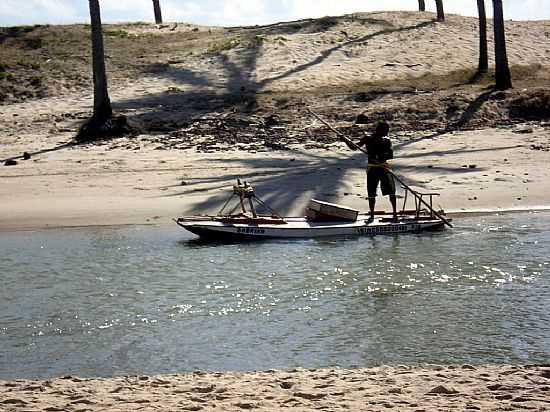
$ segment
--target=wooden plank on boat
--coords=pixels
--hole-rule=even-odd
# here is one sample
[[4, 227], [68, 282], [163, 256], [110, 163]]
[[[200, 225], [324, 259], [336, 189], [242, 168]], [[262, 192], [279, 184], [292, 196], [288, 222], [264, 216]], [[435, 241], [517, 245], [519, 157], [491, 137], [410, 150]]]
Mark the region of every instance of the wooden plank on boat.
[[325, 217], [332, 217], [338, 220], [356, 221], [359, 213], [357, 210], [344, 206], [316, 200], [312, 198], [308, 205], [308, 209], [317, 212], [317, 214]]

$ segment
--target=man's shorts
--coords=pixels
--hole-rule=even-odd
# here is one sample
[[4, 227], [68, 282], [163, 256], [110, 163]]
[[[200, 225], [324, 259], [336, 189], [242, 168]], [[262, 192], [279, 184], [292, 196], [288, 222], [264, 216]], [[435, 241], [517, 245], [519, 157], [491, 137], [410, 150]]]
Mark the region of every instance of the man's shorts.
[[367, 172], [367, 190], [369, 198], [373, 198], [377, 196], [377, 192], [378, 184], [380, 183], [383, 196], [395, 194], [396, 191], [394, 178], [385, 168], [381, 167], [368, 167]]

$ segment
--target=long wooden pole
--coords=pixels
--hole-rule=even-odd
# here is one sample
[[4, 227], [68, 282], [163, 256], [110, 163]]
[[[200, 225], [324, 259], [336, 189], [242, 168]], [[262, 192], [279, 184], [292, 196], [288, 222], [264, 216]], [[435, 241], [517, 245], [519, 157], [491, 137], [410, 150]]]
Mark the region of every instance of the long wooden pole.
[[[437, 217], [442, 221], [448, 226], [452, 228], [453, 226], [448, 220], [439, 213], [432, 208], [416, 191], [409, 186], [397, 175], [391, 170], [387, 169], [387, 170], [405, 189], [409, 191]], [[310, 109], [308, 108], [308, 112], [334, 132], [345, 142], [367, 155], [369, 155], [367, 151], [359, 146], [346, 136], [331, 125]]]

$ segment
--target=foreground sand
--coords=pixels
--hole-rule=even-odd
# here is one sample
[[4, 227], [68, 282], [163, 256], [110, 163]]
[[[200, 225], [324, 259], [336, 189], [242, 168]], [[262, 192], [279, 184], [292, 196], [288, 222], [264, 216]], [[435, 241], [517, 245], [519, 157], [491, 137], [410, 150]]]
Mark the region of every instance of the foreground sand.
[[188, 411], [211, 410], [222, 411], [255, 410], [270, 411], [287, 409], [299, 411], [314, 410], [339, 411], [343, 410], [360, 411], [396, 410], [405, 411], [477, 410], [486, 411], [514, 411], [521, 410], [546, 411], [550, 409], [550, 367], [526, 366], [432, 366], [423, 368], [404, 366], [350, 370], [334, 369], [275, 371], [242, 374], [230, 373], [197, 373], [186, 375], [121, 377], [106, 379], [83, 379], [69, 376], [45, 381], [23, 380], [0, 382], [0, 411], [118, 411], [139, 410]]

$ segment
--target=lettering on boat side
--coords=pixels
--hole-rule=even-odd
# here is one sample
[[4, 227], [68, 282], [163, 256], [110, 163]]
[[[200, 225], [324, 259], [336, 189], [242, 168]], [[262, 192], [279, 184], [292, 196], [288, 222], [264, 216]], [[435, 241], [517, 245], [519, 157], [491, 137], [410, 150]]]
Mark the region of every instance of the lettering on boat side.
[[248, 234], [265, 234], [265, 230], [264, 229], [260, 229], [254, 228], [244, 227], [246, 228], [237, 228], [237, 233]]
[[396, 233], [419, 230], [420, 225], [410, 225], [388, 226], [382, 226], [366, 227], [358, 228], [357, 231], [358, 234], [373, 234], [392, 233]]

